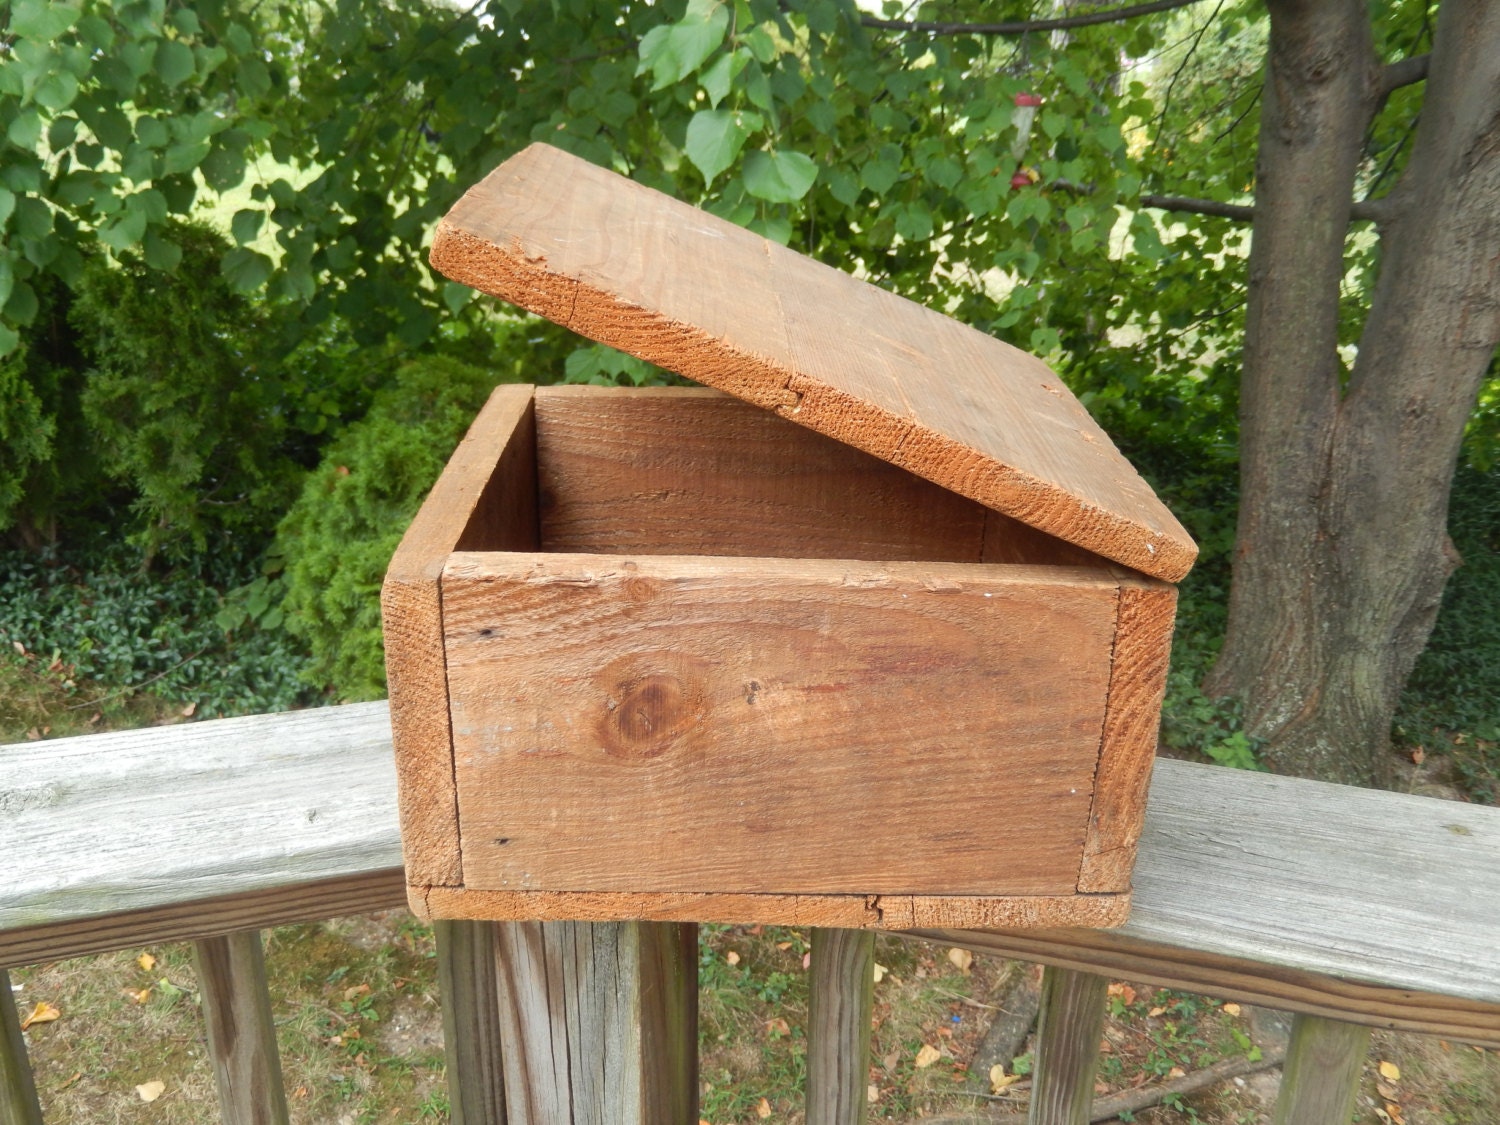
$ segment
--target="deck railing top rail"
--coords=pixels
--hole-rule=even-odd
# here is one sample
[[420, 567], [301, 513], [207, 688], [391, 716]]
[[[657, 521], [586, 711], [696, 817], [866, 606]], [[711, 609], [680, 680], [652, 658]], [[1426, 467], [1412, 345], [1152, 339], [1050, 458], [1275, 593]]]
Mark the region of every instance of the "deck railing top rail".
[[[1118, 931], [927, 931], [928, 936], [1072, 967], [1089, 967], [1320, 1014], [1500, 1044], [1500, 810], [1165, 760], [1157, 765], [1137, 871], [1132, 921]], [[385, 703], [369, 703], [0, 747], [0, 853], [8, 858], [8, 876], [0, 890], [0, 965], [13, 965], [155, 940], [193, 938], [275, 923], [397, 905], [402, 901], [394, 776]]]

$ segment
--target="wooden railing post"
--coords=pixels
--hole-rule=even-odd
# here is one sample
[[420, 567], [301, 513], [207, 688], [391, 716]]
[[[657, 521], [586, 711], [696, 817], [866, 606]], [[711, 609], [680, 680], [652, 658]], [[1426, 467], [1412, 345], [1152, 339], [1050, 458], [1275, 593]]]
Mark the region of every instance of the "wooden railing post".
[[43, 1121], [18, 1013], [8, 973], [0, 968], [0, 1125], [42, 1125]]
[[436, 942], [451, 1125], [506, 1125], [503, 1079], [497, 965], [498, 942], [495, 922], [435, 921], [433, 925]]
[[1276, 1106], [1275, 1125], [1344, 1125], [1351, 1120], [1362, 1066], [1367, 1056], [1371, 1033], [1370, 1027], [1300, 1013], [1295, 1018], [1283, 1071], [1283, 1078]]
[[1029, 1125], [1089, 1125], [1093, 1088], [1104, 1020], [1108, 980], [1102, 976], [1049, 966], [1044, 973], [1029, 1119]]
[[501, 1036], [508, 1125], [697, 1125], [697, 950], [695, 925], [671, 923], [626, 923], [522, 922], [497, 925]]
[[806, 1125], [863, 1125], [867, 1118], [867, 1093], [873, 995], [874, 935], [872, 931], [814, 928], [811, 932], [811, 989], [808, 1034], [806, 1106]]
[[223, 1125], [288, 1125], [288, 1112], [279, 1059], [260, 931], [244, 931], [195, 941], [194, 960], [202, 1001], [210, 1057], [218, 1090]]

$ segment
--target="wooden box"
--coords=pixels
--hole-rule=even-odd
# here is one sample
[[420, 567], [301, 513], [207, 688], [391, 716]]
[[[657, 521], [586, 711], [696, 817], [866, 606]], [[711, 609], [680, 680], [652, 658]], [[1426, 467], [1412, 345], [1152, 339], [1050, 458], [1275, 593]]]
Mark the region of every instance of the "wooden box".
[[432, 260], [442, 272], [719, 390], [498, 387], [407, 533], [387, 575], [383, 604], [407, 875], [414, 910], [435, 918], [745, 921], [849, 927], [1108, 925], [1122, 923], [1152, 760], [1178, 580], [1196, 554], [1191, 540], [1046, 365], [983, 334], [562, 153], [537, 145], [498, 168], [439, 227]]

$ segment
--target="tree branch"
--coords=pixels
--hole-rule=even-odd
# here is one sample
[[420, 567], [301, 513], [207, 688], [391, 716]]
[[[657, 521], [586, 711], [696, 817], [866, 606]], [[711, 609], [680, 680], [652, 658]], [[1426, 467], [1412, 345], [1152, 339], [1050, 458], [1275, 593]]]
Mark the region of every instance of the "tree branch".
[[[1142, 206], [1172, 212], [1196, 213], [1248, 222], [1254, 219], [1255, 211], [1253, 206], [1225, 203], [1220, 201], [1176, 196], [1142, 195], [1140, 199]], [[1350, 204], [1350, 218], [1354, 220], [1382, 222], [1392, 217], [1393, 207], [1386, 197], [1378, 199], [1357, 200]]]
[[1428, 74], [1430, 54], [1423, 54], [1402, 59], [1383, 66], [1379, 79], [1378, 95], [1382, 100], [1395, 90], [1425, 80]]
[[872, 29], [928, 33], [936, 35], [951, 35], [966, 34], [1007, 36], [1058, 30], [1064, 30], [1106, 23], [1125, 21], [1137, 17], [1187, 6], [1201, 0], [1152, 0], [1152, 2], [1107, 9], [1080, 15], [1037, 20], [990, 23], [966, 23], [923, 21], [888, 20], [867, 16], [861, 17], [861, 25]]

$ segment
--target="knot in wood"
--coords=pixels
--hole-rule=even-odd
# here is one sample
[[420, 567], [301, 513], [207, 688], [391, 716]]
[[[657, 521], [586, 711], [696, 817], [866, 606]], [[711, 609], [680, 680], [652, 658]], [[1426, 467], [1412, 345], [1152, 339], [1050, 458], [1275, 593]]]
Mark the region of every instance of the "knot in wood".
[[629, 759], [651, 759], [662, 754], [699, 721], [705, 711], [702, 685], [669, 673], [655, 672], [619, 682], [610, 693], [611, 699], [619, 701], [607, 710], [600, 731], [606, 751], [614, 757]]

